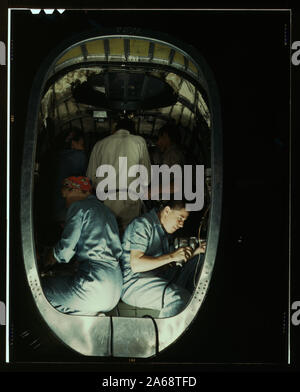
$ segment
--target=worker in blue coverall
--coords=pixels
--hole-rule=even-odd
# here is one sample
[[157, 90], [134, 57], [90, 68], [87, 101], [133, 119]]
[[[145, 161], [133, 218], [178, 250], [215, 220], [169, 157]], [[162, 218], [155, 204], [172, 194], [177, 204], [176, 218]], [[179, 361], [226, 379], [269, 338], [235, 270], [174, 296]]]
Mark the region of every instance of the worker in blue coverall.
[[[132, 306], [160, 310], [159, 317], [171, 317], [182, 311], [187, 304], [194, 289], [193, 284], [197, 262], [203, 263], [203, 254], [206, 248], [204, 240], [194, 252], [191, 247], [182, 247], [174, 251], [170, 245], [171, 234], [183, 227], [185, 221], [190, 213], [185, 209], [185, 203], [181, 200], [172, 200], [159, 210], [153, 209], [140, 217], [134, 219], [125, 230], [122, 243], [123, 251], [121, 258], [121, 267], [123, 275], [123, 288], [121, 297], [124, 302]], [[179, 261], [184, 262], [182, 267], [170, 266]]]
[[45, 267], [49, 267], [56, 263], [68, 263], [75, 256], [79, 265], [78, 270], [74, 276], [55, 276], [42, 279], [42, 285], [46, 298], [56, 309], [64, 313], [82, 315], [96, 315], [102, 312], [108, 312], [116, 306], [120, 298], [122, 286], [122, 275], [119, 263], [119, 259], [122, 253], [122, 249], [119, 237], [117, 222], [112, 212], [92, 194], [92, 188], [88, 177], [70, 177], [64, 180], [62, 193], [68, 207], [65, 226], [61, 238], [46, 258]]

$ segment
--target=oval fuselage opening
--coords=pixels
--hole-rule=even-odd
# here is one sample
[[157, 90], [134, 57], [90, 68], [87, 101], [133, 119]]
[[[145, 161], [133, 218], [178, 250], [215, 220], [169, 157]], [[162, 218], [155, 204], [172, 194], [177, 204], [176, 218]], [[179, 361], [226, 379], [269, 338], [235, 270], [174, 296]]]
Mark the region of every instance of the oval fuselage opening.
[[[198, 53], [165, 39], [160, 39], [158, 34], [132, 35], [118, 34], [93, 35], [77, 39], [60, 49], [47, 60], [36, 77], [32, 90], [26, 127], [22, 183], [22, 236], [25, 266], [28, 280], [34, 299], [43, 318], [58, 337], [71, 348], [85, 355], [127, 357], [150, 357], [174, 343], [187, 328], [196, 316], [206, 295], [213, 270], [218, 242], [221, 208], [222, 169], [221, 126], [219, 100], [214, 80], [205, 62]], [[147, 308], [139, 308], [127, 305], [121, 299], [117, 306], [103, 317], [65, 314], [52, 307], [43, 292], [41, 282], [43, 278], [39, 264], [42, 254], [57, 241], [61, 233], [59, 227], [50, 226], [51, 210], [44, 207], [51, 204], [51, 191], [49, 179], [53, 173], [51, 155], [62, 136], [72, 129], [83, 130], [86, 153], [88, 158], [95, 143], [109, 135], [114, 123], [116, 114], [129, 113], [134, 123], [135, 133], [145, 139], [153, 165], [157, 151], [156, 141], [160, 129], [171, 121], [180, 131], [180, 143], [186, 153], [190, 167], [204, 165], [203, 178], [204, 200], [201, 210], [192, 212], [184, 228], [179, 233], [179, 237], [200, 237], [207, 242], [205, 256], [197, 266], [194, 276], [194, 289], [184, 310], [172, 317], [158, 318], [158, 312]], [[53, 272], [57, 275], [72, 274], [74, 270], [58, 269]], [[145, 211], [152, 206], [151, 202], [144, 205]]]

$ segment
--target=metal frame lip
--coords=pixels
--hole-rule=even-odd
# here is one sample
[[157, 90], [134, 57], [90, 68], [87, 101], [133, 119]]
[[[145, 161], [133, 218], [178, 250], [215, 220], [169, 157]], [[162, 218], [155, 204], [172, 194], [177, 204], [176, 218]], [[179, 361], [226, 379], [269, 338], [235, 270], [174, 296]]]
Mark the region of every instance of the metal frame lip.
[[[222, 156], [221, 133], [221, 115], [218, 91], [215, 84], [214, 79], [204, 59], [196, 64], [204, 69], [207, 82], [210, 87], [208, 91], [208, 101], [215, 104], [211, 105], [212, 123], [212, 152], [211, 161], [213, 173], [212, 178], [212, 203], [210, 216], [208, 240], [208, 246], [204, 261], [204, 268], [211, 272], [206, 274], [205, 279], [209, 280], [203, 297], [199, 298], [195, 292], [184, 311], [173, 317], [155, 320], [158, 330], [161, 351], [171, 345], [184, 333], [196, 316], [207, 292], [215, 260], [219, 234], [221, 205], [221, 189], [222, 177], [221, 164]], [[41, 100], [41, 93], [52, 70], [51, 66], [58, 57], [52, 54], [44, 62], [34, 80], [28, 107], [28, 115], [26, 123], [25, 140], [23, 156], [23, 169], [21, 183], [21, 234], [27, 280], [29, 280], [29, 272], [33, 270], [40, 284], [37, 271], [34, 247], [32, 205], [33, 173], [37, 140], [35, 131], [37, 126], [38, 111]], [[42, 317], [55, 334], [64, 342], [74, 350], [85, 355], [102, 356], [109, 356], [107, 346], [99, 346], [99, 341], [107, 342], [110, 330], [108, 325], [104, 328], [100, 328], [100, 323], [104, 325], [109, 318], [91, 317], [88, 324], [84, 323], [83, 316], [68, 318], [68, 315], [58, 312], [51, 306], [42, 293], [35, 302], [40, 312]], [[120, 342], [118, 348], [113, 350], [116, 357], [150, 357], [156, 354], [155, 345], [156, 336], [153, 329], [153, 322], [149, 319], [119, 318], [114, 318], [114, 338]], [[121, 345], [124, 340], [124, 328], [129, 322], [136, 331], [136, 335], [130, 337], [135, 350], [133, 354], [125, 347]], [[67, 330], [67, 335], [63, 333], [58, 319], [64, 320], [63, 325]], [[82, 333], [78, 337], [78, 329], [81, 324], [81, 333], [87, 328], [88, 335]], [[137, 325], [143, 325], [143, 328], [137, 329]], [[174, 334], [169, 338], [170, 330]], [[69, 339], [70, 333], [72, 337], [71, 343]], [[82, 341], [84, 336], [84, 348]], [[201, 279], [200, 275], [198, 286]]]
[[194, 63], [194, 61], [191, 56], [182, 49], [169, 42], [156, 38], [139, 35], [140, 36], [133, 34], [132, 35], [126, 34], [103, 34], [105, 35], [95, 36], [90, 38], [84, 39], [75, 43], [63, 51], [58, 58], [58, 59], [62, 57], [66, 54], [68, 50], [70, 50], [87, 42], [91, 42], [92, 41], [109, 39], [113, 38], [130, 39], [145, 40], [145, 41], [157, 43], [165, 45], [176, 51], [180, 53]]

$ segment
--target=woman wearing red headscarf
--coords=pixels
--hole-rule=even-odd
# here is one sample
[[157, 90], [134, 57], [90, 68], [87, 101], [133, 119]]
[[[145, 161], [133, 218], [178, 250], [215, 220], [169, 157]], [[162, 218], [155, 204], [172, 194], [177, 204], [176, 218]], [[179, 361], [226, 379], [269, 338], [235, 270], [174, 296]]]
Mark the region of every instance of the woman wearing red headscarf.
[[68, 207], [65, 226], [61, 238], [51, 252], [45, 263], [45, 267], [57, 263], [67, 263], [75, 256], [79, 264], [78, 272], [73, 276], [65, 276], [47, 277], [42, 280], [42, 284], [45, 295], [51, 304], [58, 310], [64, 313], [83, 315], [96, 315], [100, 312], [108, 312], [116, 306], [120, 298], [122, 286], [122, 276], [119, 264], [119, 259], [122, 253], [122, 249], [120, 241], [117, 222], [112, 212], [100, 201], [93, 195], [90, 180], [86, 177], [69, 177], [64, 180], [62, 193]]

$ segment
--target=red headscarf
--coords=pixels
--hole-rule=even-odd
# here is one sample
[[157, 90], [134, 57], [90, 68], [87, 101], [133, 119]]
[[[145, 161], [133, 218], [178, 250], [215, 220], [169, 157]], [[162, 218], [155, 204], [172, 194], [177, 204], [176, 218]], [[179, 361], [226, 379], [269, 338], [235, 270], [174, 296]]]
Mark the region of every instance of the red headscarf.
[[78, 176], [79, 177], [72, 176], [67, 178], [63, 180], [63, 186], [68, 188], [71, 189], [79, 189], [85, 191], [91, 192], [92, 190], [92, 186], [88, 177]]

